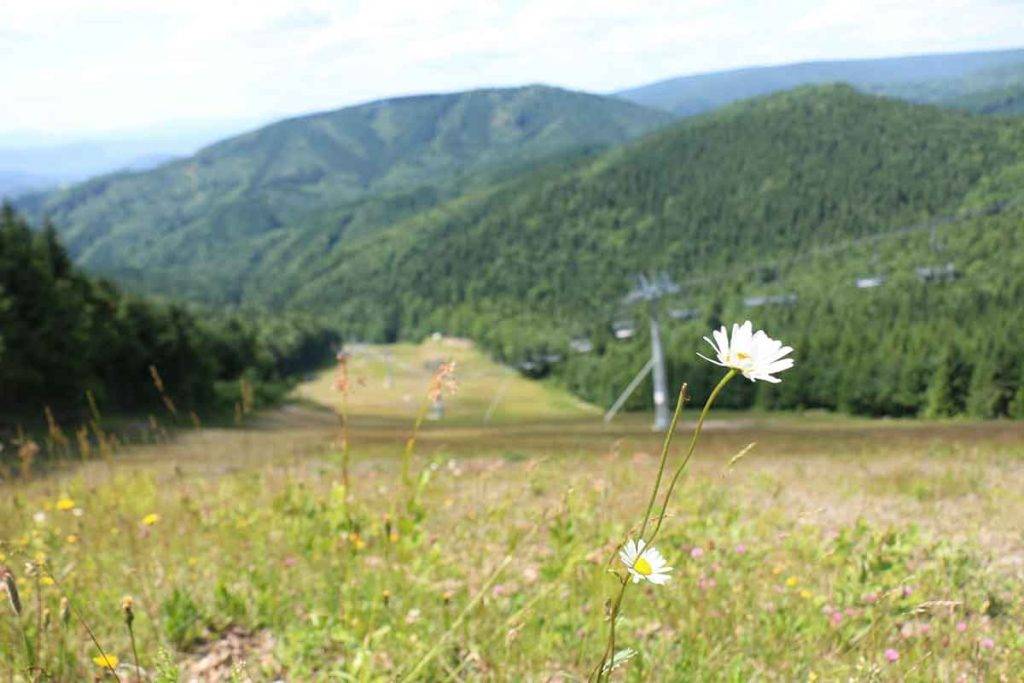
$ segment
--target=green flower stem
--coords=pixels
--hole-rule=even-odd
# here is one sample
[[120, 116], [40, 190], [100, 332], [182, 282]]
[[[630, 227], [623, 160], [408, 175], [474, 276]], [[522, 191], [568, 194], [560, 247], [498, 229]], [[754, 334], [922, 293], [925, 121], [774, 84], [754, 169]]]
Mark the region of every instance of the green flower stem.
[[675, 487], [680, 477], [685, 470], [695, 450], [696, 444], [702, 431], [705, 419], [717, 397], [724, 388], [739, 372], [735, 369], [730, 369], [713, 390], [702, 409], [692, 436], [687, 453], [683, 460], [677, 469], [667, 489], [658, 519], [650, 538], [647, 542], [648, 547], [652, 544], [660, 529], [664, 520], [668, 504]]
[[[664, 473], [671, 443], [683, 408], [687, 399], [687, 385], [683, 384], [680, 389], [672, 419], [663, 442], [658, 472], [648, 505], [642, 521], [639, 537], [641, 538], [645, 532], [653, 509]], [[609, 636], [603, 656], [591, 678], [599, 682], [604, 674], [604, 668], [609, 661], [614, 658], [616, 622], [624, 595], [629, 583], [628, 574], [622, 581], [621, 587], [612, 604], [609, 616]]]
[[[667, 489], [655, 527], [644, 546], [650, 548], [664, 521], [668, 504], [675, 487], [693, 455], [707, 415], [716, 399], [723, 389], [739, 372], [735, 369], [730, 369], [717, 384], [709, 396], [701, 412], [696, 425], [686, 454], [673, 476]], [[669, 450], [686, 398], [687, 385], [684, 384], [681, 388], [669, 429], [664, 439], [659, 467], [650, 499], [641, 526], [638, 539], [643, 539], [665, 470]], [[609, 616], [609, 637], [600, 662], [590, 678], [598, 683], [606, 676], [605, 668], [615, 657], [616, 623], [624, 596], [630, 582], [628, 574], [621, 578], [622, 583], [619, 591], [612, 604]], [[606, 680], [610, 680], [611, 672], [608, 670]]]
[[674, 413], [663, 443], [658, 472], [648, 505], [643, 517], [641, 528], [638, 537], [642, 539], [646, 530], [663, 476], [671, 443], [684, 405], [687, 399], [687, 384], [683, 383], [680, 389]]
[[[605, 667], [611, 663], [614, 659], [616, 624], [617, 619], [626, 590], [630, 582], [628, 575], [622, 579], [622, 581], [620, 589], [612, 604], [609, 616], [609, 636], [604, 653], [592, 677], [598, 683], [601, 681]], [[608, 680], [610, 680], [611, 673], [609, 665]]]

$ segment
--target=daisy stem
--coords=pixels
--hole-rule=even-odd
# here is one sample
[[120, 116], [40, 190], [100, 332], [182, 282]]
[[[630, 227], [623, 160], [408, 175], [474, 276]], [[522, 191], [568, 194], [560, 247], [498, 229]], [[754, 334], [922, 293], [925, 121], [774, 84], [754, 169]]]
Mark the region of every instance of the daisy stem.
[[[650, 519], [651, 514], [664, 473], [670, 446], [683, 408], [687, 399], [687, 384], [683, 383], [680, 389], [674, 413], [664, 439], [660, 459], [659, 468], [647, 507], [643, 517], [639, 537], [642, 538]], [[609, 638], [602, 658], [596, 670], [596, 680], [600, 681], [603, 675], [603, 670], [610, 657], [614, 657], [616, 620], [626, 588], [629, 582], [628, 577], [623, 579], [621, 587], [612, 605], [610, 613]]]
[[599, 683], [605, 673], [605, 667], [608, 666], [608, 680], [610, 680], [611, 672], [610, 663], [614, 661], [614, 654], [616, 635], [616, 624], [618, 615], [625, 592], [629, 584], [628, 576], [623, 578], [620, 589], [615, 599], [612, 604], [609, 615], [609, 638], [601, 659], [595, 671], [596, 677], [594, 680]]
[[[715, 400], [724, 388], [739, 372], [731, 368], [715, 387], [709, 396], [701, 412], [696, 425], [686, 454], [673, 476], [666, 491], [664, 499], [655, 527], [646, 543], [646, 547], [651, 547], [653, 541], [660, 529], [666, 514], [667, 506], [676, 485], [692, 456], [703, 427], [704, 422]], [[623, 597], [630, 582], [628, 575], [621, 578], [622, 583], [618, 593], [611, 606], [609, 617], [609, 637], [601, 659], [591, 678], [598, 683], [604, 678], [611, 680], [610, 662], [614, 662], [616, 633], [616, 624]], [[670, 445], [683, 407], [687, 399], [685, 383], [681, 388], [670, 426], [663, 443], [660, 465], [648, 506], [644, 516], [638, 538], [642, 541], [657, 495], [664, 472]], [[606, 665], [609, 670], [605, 671]]]
[[647, 544], [652, 544], [660, 529], [664, 520], [668, 504], [675, 487], [680, 477], [686, 468], [695, 450], [696, 445], [702, 430], [705, 419], [713, 403], [724, 388], [739, 372], [735, 369], [730, 369], [715, 387], [709, 396], [700, 414], [689, 445], [686, 455], [675, 472], [666, 491], [662, 506], [655, 527]]
[[647, 528], [665, 470], [670, 445], [676, 430], [678, 421], [687, 398], [687, 386], [685, 382], [680, 389], [674, 413], [664, 439], [660, 459], [659, 469], [656, 478], [646, 510], [642, 519], [642, 523], [638, 537], [642, 539]]

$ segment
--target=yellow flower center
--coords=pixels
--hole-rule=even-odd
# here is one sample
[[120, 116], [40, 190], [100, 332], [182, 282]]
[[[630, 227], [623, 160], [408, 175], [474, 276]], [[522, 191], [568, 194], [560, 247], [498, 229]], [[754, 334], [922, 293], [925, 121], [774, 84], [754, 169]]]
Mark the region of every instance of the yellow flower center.
[[744, 352], [738, 352], [734, 355], [737, 361], [748, 361], [751, 357], [750, 355]]
[[649, 562], [645, 558], [641, 557], [635, 561], [633, 568], [636, 572], [644, 576], [652, 574], [653, 570]]

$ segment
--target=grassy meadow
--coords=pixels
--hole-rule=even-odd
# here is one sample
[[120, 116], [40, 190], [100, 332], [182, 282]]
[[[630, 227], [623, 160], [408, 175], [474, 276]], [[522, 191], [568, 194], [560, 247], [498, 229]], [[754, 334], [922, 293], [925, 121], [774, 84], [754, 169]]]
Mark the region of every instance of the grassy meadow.
[[[532, 382], [490, 362], [470, 344], [447, 338], [413, 345], [355, 347], [349, 364], [348, 429], [350, 488], [342, 486], [341, 403], [333, 368], [308, 379], [285, 406], [248, 416], [240, 427], [181, 428], [168, 439], [121, 449], [111, 457], [72, 461], [25, 478], [12, 466], [0, 487], [0, 565], [9, 566], [21, 605], [0, 605], [0, 676], [5, 680], [108, 680], [586, 681], [605, 648], [607, 604], [616, 589], [614, 552], [645, 508], [662, 443], [644, 415], [624, 415], [605, 426], [599, 410], [544, 382]], [[639, 653], [612, 676], [631, 681], [1019, 680], [1024, 667], [1022, 564], [1024, 560], [1024, 423], [1009, 422], [866, 420], [819, 413], [772, 414], [712, 412], [689, 474], [676, 491], [658, 546], [675, 570], [667, 586], [636, 585], [624, 601], [616, 642]], [[401, 460], [438, 359], [455, 359], [458, 391], [444, 399], [444, 419], [423, 421], [404, 481]], [[679, 458], [695, 416], [690, 406], [669, 457]]]

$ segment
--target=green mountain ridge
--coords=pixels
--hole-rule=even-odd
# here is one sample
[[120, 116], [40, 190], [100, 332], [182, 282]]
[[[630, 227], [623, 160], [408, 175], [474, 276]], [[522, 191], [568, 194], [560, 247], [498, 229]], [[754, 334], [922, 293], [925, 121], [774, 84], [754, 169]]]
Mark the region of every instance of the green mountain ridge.
[[869, 93], [886, 95], [918, 103], [935, 104], [990, 114], [1017, 114], [1024, 110], [1024, 49], [983, 52], [920, 55], [874, 59], [805, 62], [774, 66], [752, 67], [671, 78], [617, 92], [617, 96], [636, 103], [686, 116], [708, 112], [734, 102], [803, 86], [843, 82]]
[[[599, 310], [620, 293], [631, 273], [653, 269], [709, 271], [733, 263], [736, 248], [769, 252], [864, 235], [952, 209], [991, 168], [1012, 164], [1018, 157], [1022, 125], [861, 95], [844, 85], [803, 89], [736, 105], [717, 113], [683, 122], [553, 177], [523, 180], [471, 201], [440, 207], [376, 238], [340, 246], [338, 266], [320, 279], [307, 282], [299, 303], [312, 306], [319, 295], [337, 303], [349, 288], [379, 281], [381, 298], [403, 278], [422, 283], [415, 298], [424, 302], [404, 306], [409, 324], [416, 325], [437, 307], [479, 300], [471, 291], [476, 278], [488, 278], [490, 289], [531, 308], [555, 304], [588, 311]], [[389, 254], [387, 270], [397, 274], [377, 273], [371, 251]], [[492, 268], [490, 264], [508, 257], [515, 251], [515, 267]], [[341, 303], [339, 319], [358, 321]], [[559, 284], [541, 289], [536, 283], [551, 278]]]
[[436, 203], [568, 153], [603, 148], [637, 136], [669, 121], [671, 116], [612, 98], [540, 86], [530, 86], [386, 100], [287, 120], [215, 144], [188, 158], [142, 173], [124, 173], [101, 177], [56, 193], [34, 197], [19, 203], [33, 218], [51, 217], [78, 262], [93, 269], [166, 267], [232, 257], [269, 234], [305, 225], [334, 231], [339, 237], [367, 232]]
[[[638, 316], [618, 305], [637, 272], [665, 271], [689, 288], [675, 305], [694, 309], [692, 321], [669, 323], [666, 329], [670, 376], [690, 382], [696, 394], [711, 387], [715, 370], [693, 356], [708, 328], [750, 316], [801, 350], [800, 364], [773, 400], [751, 387], [737, 393], [735, 406], [768, 401], [780, 407], [827, 407], [881, 414], [947, 414], [966, 411], [982, 416], [1010, 413], [1024, 376], [1019, 350], [1024, 336], [1015, 321], [1013, 298], [1024, 291], [1024, 268], [1017, 261], [1024, 229], [1020, 208], [936, 225], [956, 248], [936, 253], [929, 231], [893, 232], [906, 226], [1019, 197], [1024, 165], [1024, 121], [989, 118], [865, 95], [843, 85], [805, 88], [731, 106], [725, 110], [682, 122], [559, 173], [516, 179], [499, 188], [424, 212], [386, 231], [321, 254], [316, 271], [295, 291], [264, 291], [252, 301], [318, 312], [343, 327], [350, 338], [416, 338], [436, 329], [471, 336], [508, 363], [555, 354], [567, 357], [551, 370], [582, 396], [606, 405], [645, 360], [644, 334], [632, 345], [615, 344], [609, 329], [613, 320]], [[855, 279], [870, 274], [888, 260], [890, 281], [876, 291], [857, 289]], [[924, 282], [917, 267], [943, 268], [954, 262], [958, 282]], [[595, 341], [595, 354], [571, 355], [568, 341], [579, 335]], [[802, 266], [801, 258], [823, 248], [836, 254]], [[876, 250], [833, 246], [878, 238]], [[968, 396], [971, 384], [994, 397], [990, 400]], [[993, 359], [990, 367], [971, 363], [974, 356]], [[953, 398], [944, 403], [931, 398], [944, 392]], [[749, 303], [767, 295], [770, 303]]]
[[[350, 233], [346, 225], [317, 220], [339, 207], [297, 216], [294, 223], [252, 227], [277, 188], [231, 205], [231, 210], [254, 213], [241, 237], [215, 250], [182, 230], [173, 234], [181, 248], [149, 258], [110, 258], [110, 266], [138, 288], [207, 301], [313, 314], [339, 327], [348, 339], [389, 340], [416, 338], [436, 330], [471, 336], [508, 363], [563, 355], [564, 363], [541, 363], [578, 394], [606, 404], [646, 359], [643, 330], [633, 344], [616, 344], [608, 328], [616, 319], [641, 318], [619, 304], [635, 273], [664, 271], [688, 287], [672, 305], [689, 312], [665, 326], [670, 376], [700, 392], [708, 389], [716, 371], [693, 356], [708, 328], [750, 316], [800, 350], [798, 365], [772, 399], [750, 384], [733, 395], [734, 405], [835, 408], [875, 414], [1016, 414], [1024, 410], [1024, 365], [1019, 354], [1024, 336], [1014, 318], [1015, 297], [1024, 292], [1024, 264], [1018, 263], [1024, 223], [1018, 202], [996, 212], [965, 217], [965, 212], [1020, 198], [1024, 169], [1024, 120], [985, 116], [869, 95], [844, 85], [807, 87], [733, 104], [709, 114], [685, 119], [601, 153], [578, 147], [518, 167], [516, 155], [498, 171], [448, 194], [435, 186], [424, 197], [380, 183], [358, 206], [381, 217]], [[886, 268], [886, 285], [862, 291], [854, 281]], [[577, 336], [593, 340], [594, 353], [571, 355], [569, 341]], [[934, 235], [902, 227], [951, 216]], [[949, 283], [917, 273], [920, 267], [943, 271], [952, 262]]]
[[922, 104], [932, 104], [965, 110], [988, 115], [1018, 115], [1024, 113], [1024, 55], [1021, 62], [982, 69], [954, 79], [933, 79], [886, 86], [867, 86], [866, 91], [891, 96]]

